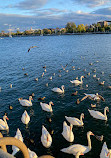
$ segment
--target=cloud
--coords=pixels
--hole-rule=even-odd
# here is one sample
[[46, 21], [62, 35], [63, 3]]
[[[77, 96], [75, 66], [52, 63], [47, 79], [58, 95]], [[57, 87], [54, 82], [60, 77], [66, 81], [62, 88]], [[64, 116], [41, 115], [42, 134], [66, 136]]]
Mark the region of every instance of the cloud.
[[91, 13], [95, 14], [100, 14], [107, 15], [111, 15], [111, 7], [107, 7], [109, 8], [103, 8], [96, 10]]
[[48, 1], [49, 0], [25, 0], [13, 6], [14, 8], [18, 8], [24, 10], [31, 10], [43, 7]]
[[109, 0], [72, 0], [73, 2], [77, 4], [81, 4], [86, 6], [92, 8], [104, 5], [108, 5], [106, 4], [111, 3], [111, 1]]

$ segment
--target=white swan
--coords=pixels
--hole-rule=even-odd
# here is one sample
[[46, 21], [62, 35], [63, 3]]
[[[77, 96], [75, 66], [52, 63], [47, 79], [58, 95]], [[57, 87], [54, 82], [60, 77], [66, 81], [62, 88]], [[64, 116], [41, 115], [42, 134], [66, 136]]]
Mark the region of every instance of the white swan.
[[[15, 137], [15, 138], [23, 142], [23, 138], [20, 130], [19, 129], [18, 127]], [[12, 146], [12, 151], [13, 149], [12, 155], [14, 156], [19, 150], [20, 149], [15, 146]]]
[[18, 99], [21, 105], [24, 106], [29, 106], [27, 107], [32, 106], [32, 104], [31, 100], [33, 100], [31, 95], [30, 97], [29, 95], [29, 100], [24, 99], [20, 98]]
[[32, 151], [28, 148], [29, 153], [29, 157], [32, 158], [38, 158], [37, 154], [33, 151]]
[[48, 131], [47, 130], [43, 125], [42, 128], [42, 132], [41, 141], [44, 147], [49, 148], [51, 146], [52, 142], [52, 138]]
[[83, 82], [82, 78], [84, 78], [84, 76], [82, 76], [80, 77], [80, 81], [78, 80], [74, 80], [70, 81], [71, 83], [78, 84], [83, 84]]
[[[0, 130], [8, 130], [9, 128], [8, 124], [7, 124], [6, 118], [8, 120], [9, 120], [8, 117], [5, 115], [3, 116], [3, 120], [2, 119], [0, 119]], [[4, 121], [3, 120], [4, 120]]]
[[100, 95], [98, 93], [94, 94], [88, 94], [84, 93], [85, 95], [86, 96], [82, 98], [81, 101], [86, 100], [84, 99], [88, 98], [92, 100], [96, 100], [99, 101], [100, 100], [105, 101], [105, 99]]
[[63, 123], [63, 130], [62, 134], [65, 139], [69, 142], [73, 142], [74, 140], [74, 135], [72, 131], [72, 129], [73, 125], [71, 123], [69, 127], [66, 122], [65, 120]]
[[98, 119], [103, 120], [107, 120], [106, 110], [107, 111], [109, 112], [109, 108], [107, 107], [105, 107], [104, 110], [104, 114], [101, 113], [101, 112], [93, 110], [90, 110], [88, 109], [89, 112], [92, 117]]
[[100, 154], [100, 158], [108, 158], [109, 155], [109, 158], [111, 158], [111, 150], [107, 148], [106, 142], [105, 141], [102, 147], [101, 153]]
[[66, 120], [73, 125], [78, 126], [83, 126], [84, 124], [82, 119], [84, 118], [84, 114], [82, 113], [80, 116], [80, 120], [77, 118], [73, 117], [69, 117], [65, 116]]
[[52, 89], [53, 92], [62, 93], [64, 93], [64, 90], [65, 88], [63, 84], [61, 87], [61, 90], [60, 88], [56, 88], [56, 87]]
[[90, 151], [91, 149], [91, 142], [90, 135], [95, 135], [90, 131], [88, 132], [87, 133], [88, 146], [81, 145], [79, 144], [75, 144], [70, 146], [66, 148], [64, 148], [60, 151], [71, 154], [76, 155], [79, 151], [84, 154]]
[[54, 105], [52, 101], [51, 102], [50, 100], [49, 105], [45, 103], [40, 102], [40, 104], [43, 110], [48, 112], [52, 112], [53, 110], [52, 111], [52, 106], [50, 105]]
[[30, 120], [30, 116], [28, 114], [26, 110], [25, 110], [23, 114], [22, 115], [21, 120], [24, 124], [28, 124]]

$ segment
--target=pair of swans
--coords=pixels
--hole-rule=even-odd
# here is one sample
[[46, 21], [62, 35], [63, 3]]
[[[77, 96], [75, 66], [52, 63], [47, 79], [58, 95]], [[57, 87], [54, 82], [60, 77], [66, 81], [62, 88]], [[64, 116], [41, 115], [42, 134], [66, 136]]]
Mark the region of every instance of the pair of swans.
[[6, 119], [9, 120], [7, 116], [5, 115], [4, 114], [3, 119], [4, 120], [0, 119], [0, 130], [8, 130], [9, 128], [8, 124], [7, 123]]
[[49, 104], [44, 103], [40, 102], [40, 104], [42, 108], [42, 110], [49, 112], [53, 112], [51, 104], [52, 105], [54, 105], [52, 101], [50, 101]]
[[28, 124], [30, 120], [30, 116], [28, 114], [26, 110], [25, 110], [23, 114], [22, 115], [21, 120], [23, 123], [24, 124]]
[[93, 110], [90, 110], [88, 109], [89, 112], [92, 117], [98, 119], [107, 121], [107, 117], [106, 112], [107, 110], [109, 113], [109, 109], [110, 108], [106, 107], [104, 109], [104, 114], [101, 113], [101, 112]]
[[42, 128], [42, 132], [41, 141], [44, 147], [49, 148], [51, 146], [52, 142], [52, 138], [48, 131], [47, 130], [43, 125]]
[[70, 81], [71, 83], [79, 85], [79, 84], [83, 84], [83, 80], [81, 80], [85, 77], [83, 76], [80, 77], [80, 82], [78, 79]]
[[90, 136], [93, 135], [94, 137], [94, 134], [90, 131], [88, 132], [87, 133], [88, 146], [86, 146], [79, 144], [75, 144], [70, 146], [66, 148], [63, 148], [61, 151], [65, 153], [72, 154], [76, 156], [76, 158], [79, 158], [79, 154], [84, 153], [82, 154], [88, 153], [91, 149], [91, 141]]
[[24, 99], [20, 98], [18, 99], [21, 105], [23, 106], [27, 106], [28, 107], [32, 106], [32, 101], [31, 103], [32, 99], [33, 101], [32, 96], [29, 96], [29, 100]]
[[105, 141], [102, 147], [101, 153], [100, 154], [100, 158], [111, 158], [111, 149], [108, 149], [106, 143]]
[[84, 125], [83, 120], [84, 116], [83, 112], [80, 116], [80, 119], [79, 119], [75, 117], [69, 117], [65, 116], [66, 120], [71, 124], [77, 126], [83, 126]]
[[66, 122], [65, 120], [63, 123], [63, 130], [62, 134], [65, 139], [69, 142], [73, 142], [74, 140], [74, 135], [72, 129], [73, 125], [71, 123], [69, 127]]
[[63, 84], [61, 87], [61, 89], [56, 87], [52, 89], [53, 92], [62, 93], [64, 93], [64, 90], [65, 88]]
[[105, 99], [100, 95], [98, 93], [94, 94], [88, 94], [84, 93], [85, 95], [86, 96], [82, 98], [81, 101], [86, 100], [84, 99], [88, 98], [92, 100], [94, 100], [101, 101], [99, 100], [105, 101]]

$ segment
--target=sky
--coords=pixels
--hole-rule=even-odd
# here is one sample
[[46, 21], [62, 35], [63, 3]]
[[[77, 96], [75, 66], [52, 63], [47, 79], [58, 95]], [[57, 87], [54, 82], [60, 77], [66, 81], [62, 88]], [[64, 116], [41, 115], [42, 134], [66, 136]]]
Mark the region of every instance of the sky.
[[15, 31], [19, 29], [21, 31], [27, 30], [31, 28], [32, 26], [32, 29], [55, 28], [57, 27], [62, 28], [68, 23], [66, 22], [75, 22], [76, 25], [81, 24], [87, 24], [89, 25], [93, 23], [97, 23], [97, 21], [107, 20], [111, 20], [111, 0], [0, 0], [0, 33], [3, 29], [7, 33], [8, 29], [12, 29], [12, 31]]

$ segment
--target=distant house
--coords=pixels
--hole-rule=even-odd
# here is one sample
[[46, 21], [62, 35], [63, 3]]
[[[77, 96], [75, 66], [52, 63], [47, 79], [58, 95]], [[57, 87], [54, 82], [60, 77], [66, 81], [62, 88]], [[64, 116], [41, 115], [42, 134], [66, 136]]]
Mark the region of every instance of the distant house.
[[108, 26], [108, 21], [100, 21], [96, 23], [99, 24], [100, 24], [102, 28], [103, 27]]

